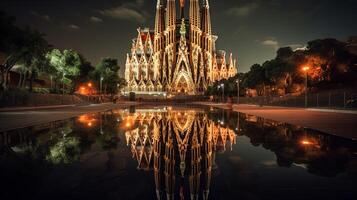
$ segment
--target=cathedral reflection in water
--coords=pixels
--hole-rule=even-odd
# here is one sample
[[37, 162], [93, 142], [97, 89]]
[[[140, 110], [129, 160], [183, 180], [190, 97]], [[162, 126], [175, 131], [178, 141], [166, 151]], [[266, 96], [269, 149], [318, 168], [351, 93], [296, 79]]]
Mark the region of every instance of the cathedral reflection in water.
[[[132, 114], [126, 113], [124, 116], [124, 125], [128, 129], [125, 133], [128, 146], [130, 146], [133, 156], [138, 161], [138, 169], [147, 170], [153, 170], [154, 174], [157, 198], [160, 199], [165, 198], [170, 199], [174, 199], [174, 195], [179, 194], [181, 198], [189, 194], [192, 200], [199, 198], [208, 199], [212, 175], [212, 171], [217, 167], [215, 163], [215, 156], [216, 152], [223, 152], [227, 149], [231, 149], [236, 142], [236, 136], [233, 130], [221, 126], [208, 119], [207, 113], [197, 110], [174, 110], [169, 108], [159, 112], [151, 112], [148, 110], [141, 110]], [[136, 127], [131, 130], [130, 127]]]

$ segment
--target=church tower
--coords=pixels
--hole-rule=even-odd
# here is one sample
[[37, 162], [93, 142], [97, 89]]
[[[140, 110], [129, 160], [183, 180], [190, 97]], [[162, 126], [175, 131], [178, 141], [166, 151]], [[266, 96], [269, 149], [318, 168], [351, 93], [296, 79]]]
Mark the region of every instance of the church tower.
[[[153, 30], [149, 28], [138, 29], [138, 37], [133, 39], [131, 54], [127, 55], [125, 77], [128, 83], [127, 91], [132, 91], [139, 94], [166, 95], [192, 95], [203, 94], [206, 89], [216, 81], [226, 78], [233, 77], [236, 73], [235, 69], [236, 65], [231, 55], [229, 63], [223, 62], [222, 50], [217, 51], [215, 43], [218, 37], [212, 34], [212, 30], [209, 0], [157, 0], [156, 7], [155, 26]], [[185, 14], [185, 10], [190, 11]]]
[[203, 7], [201, 11], [202, 20], [201, 29], [203, 33], [202, 34], [202, 48], [204, 56], [205, 63], [207, 67], [207, 74], [208, 82], [209, 84], [213, 82], [214, 81], [213, 72], [213, 58], [212, 60], [213, 54], [213, 48], [212, 29], [211, 24], [210, 9], [208, 0], [203, 0]]
[[201, 26], [200, 15], [200, 11], [199, 4], [198, 0], [190, 0], [190, 6], [189, 10], [190, 10], [189, 14], [190, 26], [190, 40], [191, 44], [199, 45], [200, 43], [200, 35], [201, 29], [200, 31]]
[[155, 26], [154, 47], [154, 60], [153, 58], [154, 66], [154, 70], [153, 74], [154, 74], [153, 78], [156, 83], [156, 87], [161, 84], [162, 74], [162, 66], [163, 62], [162, 62], [164, 47], [165, 38], [164, 34], [165, 26], [165, 9], [162, 3], [163, 0], [157, 0], [156, 14], [155, 21]]
[[170, 86], [172, 82], [173, 71], [175, 60], [176, 48], [176, 1], [174, 0], [167, 0], [166, 15], [166, 29], [165, 34], [166, 44], [165, 55], [164, 59], [165, 59], [163, 68], [167, 69], [166, 74], [165, 73], [163, 74], [167, 76], [163, 78], [163, 83], [168, 85], [166, 86], [169, 86], [163, 89], [170, 90]]

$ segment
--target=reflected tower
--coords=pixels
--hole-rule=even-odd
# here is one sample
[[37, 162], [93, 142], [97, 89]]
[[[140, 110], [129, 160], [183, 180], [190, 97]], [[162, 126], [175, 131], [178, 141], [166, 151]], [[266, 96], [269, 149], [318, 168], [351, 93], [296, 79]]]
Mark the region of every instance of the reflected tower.
[[179, 194], [190, 199], [208, 199], [210, 192], [210, 188], [214, 166], [214, 151], [225, 151], [227, 146], [231, 147], [235, 142], [235, 136], [233, 131], [209, 120], [207, 114], [199, 110], [173, 110], [169, 109], [154, 113], [149, 111], [140, 110], [140, 114], [134, 114], [126, 116], [137, 123], [136, 128], [125, 133], [134, 158], [138, 161], [138, 169], [149, 170], [153, 170], [154, 174], [157, 199], [173, 199], [178, 198]]

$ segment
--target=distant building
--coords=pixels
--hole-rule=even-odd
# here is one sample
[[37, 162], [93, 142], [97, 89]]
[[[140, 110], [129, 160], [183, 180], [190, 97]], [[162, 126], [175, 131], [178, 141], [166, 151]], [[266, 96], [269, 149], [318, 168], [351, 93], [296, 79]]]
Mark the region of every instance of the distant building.
[[162, 92], [166, 92], [173, 95], [180, 94], [186, 94], [193, 95], [203, 93], [213, 82], [235, 76], [237, 72], [236, 62], [231, 53], [228, 62], [226, 59], [226, 51], [216, 51], [215, 43], [218, 37], [212, 34], [211, 20], [209, 2], [205, 0], [201, 6], [199, 0], [189, 0], [189, 13], [188, 18], [185, 18], [185, 1], [180, 0], [180, 15], [175, 14], [178, 12], [176, 0], [167, 0], [165, 6], [162, 0], [157, 0], [155, 27], [154, 31], [148, 28], [142, 29], [138, 29], [138, 36], [133, 40], [132, 44], [131, 53], [127, 55], [125, 74], [125, 78], [128, 83], [126, 91], [141, 93]]

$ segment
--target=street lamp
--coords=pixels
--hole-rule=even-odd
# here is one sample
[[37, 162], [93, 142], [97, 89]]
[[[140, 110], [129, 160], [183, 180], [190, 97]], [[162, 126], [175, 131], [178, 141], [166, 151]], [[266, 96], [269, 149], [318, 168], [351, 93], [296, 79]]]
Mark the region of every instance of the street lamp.
[[52, 91], [53, 85], [53, 76], [51, 74], [50, 78], [50, 82], [51, 88]]
[[219, 96], [219, 91], [221, 87], [219, 84], [217, 88], [218, 88], [218, 94]]
[[63, 73], [62, 81], [63, 85], [62, 83], [63, 97], [64, 95], [65, 92], [64, 91], [64, 81], [66, 73], [64, 71]]
[[117, 83], [117, 96], [119, 99], [120, 91], [120, 85], [121, 84]]
[[305, 72], [305, 108], [307, 108], [308, 104], [308, 72], [310, 68], [309, 66], [305, 66], [301, 69]]
[[239, 77], [236, 82], [237, 84], [237, 104], [240, 104], [240, 82]]
[[226, 102], [225, 101], [225, 93], [224, 95], [225, 92], [224, 83], [221, 84], [222, 90], [222, 103]]
[[90, 81], [87, 85], [89, 89], [89, 95], [92, 95], [92, 86], [93, 86], [91, 82]]
[[100, 94], [102, 94], [102, 83], [104, 79], [104, 77], [100, 77]]

